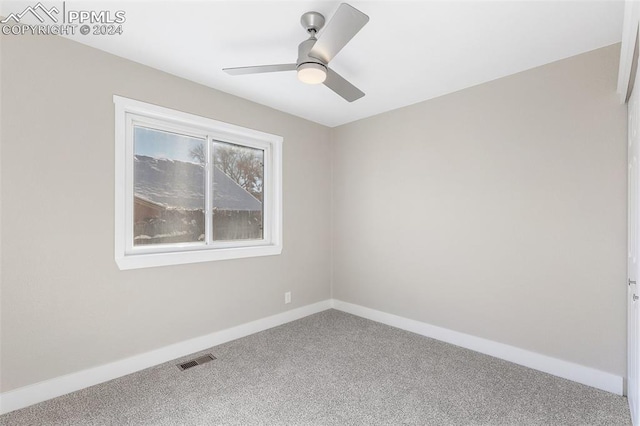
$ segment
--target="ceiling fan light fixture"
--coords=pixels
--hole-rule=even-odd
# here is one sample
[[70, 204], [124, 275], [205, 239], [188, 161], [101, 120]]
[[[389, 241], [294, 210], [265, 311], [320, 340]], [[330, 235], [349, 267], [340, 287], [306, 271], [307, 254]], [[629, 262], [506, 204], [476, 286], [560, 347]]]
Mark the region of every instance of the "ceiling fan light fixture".
[[326, 80], [327, 72], [326, 67], [321, 64], [309, 62], [301, 64], [297, 67], [297, 73], [298, 79], [302, 82], [309, 84], [318, 84], [322, 83]]

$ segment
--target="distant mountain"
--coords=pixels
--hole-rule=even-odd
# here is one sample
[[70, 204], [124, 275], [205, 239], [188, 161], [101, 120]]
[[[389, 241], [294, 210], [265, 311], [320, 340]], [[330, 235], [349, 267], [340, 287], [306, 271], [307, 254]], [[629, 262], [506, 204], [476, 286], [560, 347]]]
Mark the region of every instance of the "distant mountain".
[[[204, 210], [205, 173], [202, 165], [193, 163], [166, 159], [162, 159], [141, 155], [134, 155], [134, 196], [171, 208], [190, 210]], [[234, 181], [217, 167], [214, 167], [213, 181], [213, 207], [220, 210], [243, 211], [262, 211], [262, 203]]]

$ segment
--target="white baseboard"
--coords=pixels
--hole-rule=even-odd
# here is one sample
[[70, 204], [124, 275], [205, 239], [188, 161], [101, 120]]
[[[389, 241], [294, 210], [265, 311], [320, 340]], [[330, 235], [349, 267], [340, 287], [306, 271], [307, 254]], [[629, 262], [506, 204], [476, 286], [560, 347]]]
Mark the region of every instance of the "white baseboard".
[[254, 321], [168, 346], [111, 363], [69, 374], [20, 388], [0, 394], [0, 414], [6, 413], [53, 398], [129, 374], [227, 342], [271, 328], [329, 309], [331, 305], [330, 299], [295, 309]]
[[623, 395], [623, 377], [595, 369], [500, 343], [406, 318], [334, 299], [331, 306], [335, 309], [418, 334], [462, 347], [560, 377], [619, 395]]
[[332, 308], [388, 325], [486, 354], [537, 370], [620, 395], [623, 391], [623, 378], [616, 375], [485, 339], [439, 327], [338, 300], [332, 299], [305, 306], [207, 335], [192, 339], [111, 363], [62, 376], [0, 394], [0, 415], [132, 373], [224, 343], [293, 321]]

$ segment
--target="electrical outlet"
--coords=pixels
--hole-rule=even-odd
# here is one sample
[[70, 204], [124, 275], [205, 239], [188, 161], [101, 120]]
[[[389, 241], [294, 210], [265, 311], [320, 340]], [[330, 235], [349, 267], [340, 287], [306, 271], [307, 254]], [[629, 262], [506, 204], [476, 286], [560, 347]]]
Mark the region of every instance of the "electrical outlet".
[[291, 303], [291, 292], [285, 292], [285, 304], [287, 304]]

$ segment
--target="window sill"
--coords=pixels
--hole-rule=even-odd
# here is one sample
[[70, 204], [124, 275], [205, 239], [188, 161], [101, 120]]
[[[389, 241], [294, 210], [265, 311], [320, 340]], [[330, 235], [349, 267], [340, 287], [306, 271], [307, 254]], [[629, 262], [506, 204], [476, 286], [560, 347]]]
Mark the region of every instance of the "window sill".
[[115, 259], [119, 269], [124, 270], [173, 265], [194, 263], [223, 260], [237, 259], [251, 257], [278, 255], [282, 252], [282, 245], [268, 245], [266, 246], [260, 246], [227, 248], [196, 250], [180, 252], [139, 254], [127, 254], [123, 256], [121, 253], [116, 253]]

